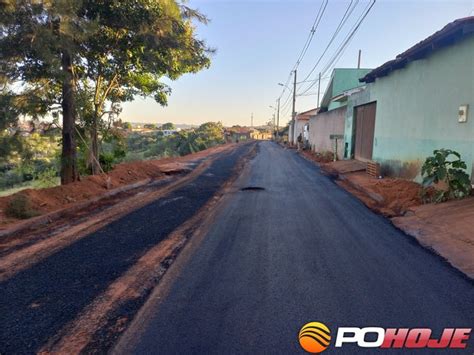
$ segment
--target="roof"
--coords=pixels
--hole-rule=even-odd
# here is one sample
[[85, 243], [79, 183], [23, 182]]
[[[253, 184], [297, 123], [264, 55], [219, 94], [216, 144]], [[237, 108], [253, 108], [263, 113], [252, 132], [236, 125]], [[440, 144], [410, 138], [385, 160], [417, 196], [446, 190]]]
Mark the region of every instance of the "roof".
[[403, 68], [410, 62], [427, 57], [431, 53], [444, 47], [452, 45], [467, 36], [474, 34], [474, 16], [458, 19], [448, 24], [440, 30], [436, 32], [432, 35], [400, 54], [394, 59], [387, 62], [371, 71], [358, 81], [369, 83], [374, 82], [376, 78], [382, 77], [388, 75], [394, 70]]
[[317, 113], [319, 110], [319, 108], [314, 108], [297, 114], [295, 118], [295, 119], [300, 120], [309, 120], [309, 116], [317, 114]]

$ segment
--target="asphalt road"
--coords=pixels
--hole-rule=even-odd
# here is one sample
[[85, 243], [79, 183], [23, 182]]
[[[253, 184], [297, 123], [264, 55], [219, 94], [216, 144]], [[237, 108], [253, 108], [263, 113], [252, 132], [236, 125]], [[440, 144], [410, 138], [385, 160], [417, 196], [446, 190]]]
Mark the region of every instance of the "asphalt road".
[[[310, 321], [320, 321], [334, 331], [337, 327], [430, 327], [436, 336], [445, 327], [474, 327], [474, 284], [438, 257], [392, 226], [389, 221], [375, 214], [321, 173], [318, 168], [290, 150], [285, 150], [273, 143], [260, 143], [259, 153], [252, 162], [249, 175], [239, 180], [239, 187], [258, 186], [266, 190], [240, 191], [233, 194], [203, 241], [183, 267], [164, 300], [132, 328], [120, 350], [137, 354], [231, 354], [236, 353], [275, 354], [303, 353], [297, 342], [297, 334], [301, 326]], [[338, 351], [332, 345], [325, 353], [355, 353], [361, 350], [355, 346], [346, 346]], [[386, 353], [444, 353], [440, 350], [420, 351], [380, 350]], [[472, 354], [474, 345], [471, 339], [466, 353]]]
[[[79, 240], [0, 284], [0, 354], [28, 354], [37, 352], [45, 343], [73, 319], [114, 281], [135, 264], [144, 253], [165, 238], [174, 230], [191, 217], [210, 199], [233, 174], [237, 161], [251, 150], [251, 145], [243, 144], [229, 153], [224, 153], [214, 160], [206, 171], [190, 183], [110, 224], [103, 228]], [[111, 339], [102, 339], [106, 335], [100, 334], [101, 339], [96, 339], [98, 348], [87, 349], [87, 352], [103, 352]], [[134, 304], [122, 312], [132, 315], [142, 304]], [[117, 317], [124, 316], [118, 312]]]

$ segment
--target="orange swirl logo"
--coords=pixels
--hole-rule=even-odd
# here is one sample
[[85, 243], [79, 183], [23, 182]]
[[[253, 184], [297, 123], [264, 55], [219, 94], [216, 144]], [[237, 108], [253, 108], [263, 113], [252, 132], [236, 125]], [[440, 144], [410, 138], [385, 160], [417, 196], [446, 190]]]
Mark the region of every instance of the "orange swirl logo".
[[311, 322], [304, 325], [301, 329], [299, 333], [299, 342], [302, 348], [306, 351], [310, 353], [319, 353], [324, 351], [329, 346], [331, 338], [329, 328], [323, 324], [318, 322]]

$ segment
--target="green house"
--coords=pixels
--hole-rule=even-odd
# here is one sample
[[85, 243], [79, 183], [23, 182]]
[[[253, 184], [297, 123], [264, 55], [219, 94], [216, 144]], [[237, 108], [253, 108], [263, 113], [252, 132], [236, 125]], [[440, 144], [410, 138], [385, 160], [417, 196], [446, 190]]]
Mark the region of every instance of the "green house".
[[364, 75], [359, 81], [366, 84], [365, 90], [352, 94], [348, 100], [345, 121], [345, 157], [363, 160], [374, 160], [382, 165], [382, 174], [420, 180], [420, 168], [427, 156], [432, 155], [433, 150], [443, 148], [457, 150], [468, 165], [468, 171], [473, 177], [474, 140], [474, 16], [456, 20], [386, 63]]

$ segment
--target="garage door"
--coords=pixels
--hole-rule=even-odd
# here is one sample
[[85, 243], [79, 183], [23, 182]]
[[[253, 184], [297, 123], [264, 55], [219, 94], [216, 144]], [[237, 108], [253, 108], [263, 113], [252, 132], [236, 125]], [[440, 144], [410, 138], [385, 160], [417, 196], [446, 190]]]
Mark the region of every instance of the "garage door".
[[364, 105], [355, 107], [355, 159], [362, 160], [371, 160], [372, 158], [374, 138], [375, 118], [376, 110], [376, 102]]

